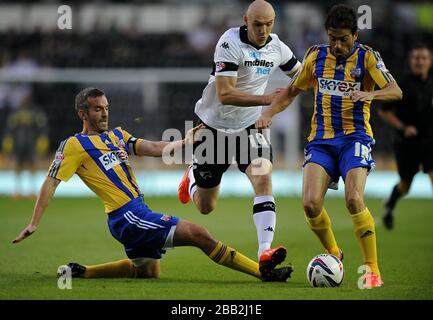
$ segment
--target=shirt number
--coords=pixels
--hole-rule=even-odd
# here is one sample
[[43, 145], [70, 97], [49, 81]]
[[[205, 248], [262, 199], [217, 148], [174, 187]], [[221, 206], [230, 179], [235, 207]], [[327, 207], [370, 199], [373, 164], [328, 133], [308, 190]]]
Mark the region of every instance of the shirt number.
[[356, 142], [355, 145], [355, 151], [354, 155], [357, 157], [361, 157], [367, 160], [368, 160], [370, 155], [370, 151], [369, 147], [366, 146], [361, 144], [360, 142]]

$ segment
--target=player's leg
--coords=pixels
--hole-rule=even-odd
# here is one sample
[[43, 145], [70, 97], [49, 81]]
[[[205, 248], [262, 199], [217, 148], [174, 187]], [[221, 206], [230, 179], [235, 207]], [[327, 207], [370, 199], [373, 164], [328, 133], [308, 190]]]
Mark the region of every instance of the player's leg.
[[[189, 202], [192, 199], [198, 210], [203, 214], [207, 214], [213, 211], [216, 206], [219, 194], [219, 184], [210, 186], [210, 181], [201, 181], [209, 179], [209, 176], [213, 174], [213, 170], [206, 170], [201, 167], [197, 169], [197, 165], [189, 165], [178, 187], [178, 195], [181, 202], [185, 204]], [[195, 176], [199, 176], [201, 171], [203, 176], [204, 177], [196, 179], [200, 181], [197, 183]]]
[[160, 259], [146, 258], [139, 258], [135, 259], [126, 259], [95, 265], [81, 265], [77, 263], [69, 263], [68, 266], [71, 269], [72, 277], [93, 278], [158, 278], [160, 273]]
[[364, 191], [368, 172], [366, 168], [358, 167], [360, 168], [354, 168], [348, 171], [345, 180], [345, 194], [346, 206], [350, 213], [353, 215], [364, 210], [366, 207], [364, 203]]
[[410, 175], [412, 176], [401, 176], [400, 174], [400, 179], [399, 181], [394, 187], [390, 195], [385, 204], [385, 207], [389, 209], [390, 210], [394, 210], [395, 207], [397, 202], [400, 198], [405, 196], [409, 191], [413, 180], [414, 174]]
[[200, 248], [210, 258], [217, 263], [236, 270], [252, 275], [260, 279], [261, 277], [258, 264], [250, 259], [237, 252], [233, 249], [214, 239], [210, 234], [207, 229], [198, 225], [192, 223], [182, 219], [178, 224], [173, 239], [173, 246], [192, 246]]
[[[219, 192], [219, 187], [223, 173], [228, 169], [229, 165], [218, 162], [218, 151], [220, 148], [217, 143], [218, 135], [217, 130], [207, 126], [201, 130], [199, 140], [193, 147], [194, 157], [193, 155], [194, 163], [188, 167], [178, 187], [178, 195], [179, 199], [183, 204], [187, 203], [192, 199], [199, 211], [203, 214], [208, 214], [214, 210], [217, 203]], [[224, 148], [226, 146], [222, 144]]]
[[[245, 172], [249, 179], [253, 187], [255, 194], [253, 206], [253, 218], [257, 233], [258, 245], [258, 256], [261, 273], [269, 273], [286, 258], [287, 252], [285, 247], [281, 246], [271, 249], [276, 227], [276, 212], [275, 201], [272, 192], [272, 162], [265, 158], [256, 158], [246, 167]], [[244, 170], [243, 166], [239, 166], [242, 172]]]
[[175, 228], [179, 218], [152, 212], [143, 202], [141, 198], [136, 198], [124, 206], [108, 215], [108, 225], [111, 233], [114, 238], [124, 245], [126, 253], [129, 259], [125, 259], [96, 265], [83, 265], [76, 263], [70, 263], [69, 266], [71, 268], [73, 277], [96, 278], [155, 278], [159, 277], [159, 268], [161, 256], [165, 251], [162, 250], [166, 242], [172, 241]]
[[369, 210], [364, 203], [364, 193], [367, 175], [367, 168], [354, 168], [349, 170], [345, 179], [345, 191], [346, 205], [351, 215], [354, 227], [356, 237], [360, 245], [364, 260], [365, 265], [369, 267], [374, 276], [380, 278], [374, 280], [378, 284], [373, 284], [373, 286], [383, 286], [380, 277], [380, 272], [378, 264], [376, 240], [376, 232], [374, 219]]
[[390, 195], [386, 201], [385, 200], [383, 219], [384, 226], [388, 229], [392, 229], [394, 225], [394, 209], [398, 200], [405, 196], [409, 192], [413, 179], [413, 178], [419, 169], [420, 160], [418, 156], [415, 152], [418, 151], [410, 144], [395, 144], [395, 150], [396, 160], [400, 181], [394, 186]]
[[[94, 266], [81, 266], [84, 270], [82, 277], [159, 277], [159, 260], [166, 250], [178, 246], [196, 246], [208, 255], [214, 261], [227, 267], [247, 273], [260, 278], [259, 268], [258, 264], [231, 248], [214, 239], [205, 228], [169, 215], [153, 212], [138, 199], [120, 211], [109, 214], [108, 223], [112, 236], [125, 246], [126, 253], [130, 260], [122, 260]], [[285, 281], [293, 269], [286, 268], [282, 270], [276, 270], [270, 279]]]
[[368, 173], [375, 165], [371, 155], [371, 151], [370, 140], [364, 139], [355, 139], [348, 142], [346, 140], [340, 153], [339, 169], [345, 182], [345, 194], [346, 206], [351, 215], [356, 237], [360, 245], [364, 260], [364, 264], [370, 268], [371, 272], [367, 273], [371, 287], [379, 287], [383, 285], [380, 274], [377, 257], [376, 236], [375, 223], [373, 217], [364, 202], [364, 192]]
[[192, 223], [185, 220], [180, 220], [177, 224], [173, 239], [173, 246], [193, 246], [199, 248], [216, 263], [241, 272], [246, 273], [265, 281], [285, 281], [290, 275], [293, 270], [290, 266], [284, 268], [273, 270], [273, 272], [265, 275], [260, 273], [258, 263], [250, 259], [234, 249], [213, 238], [206, 228]]
[[[331, 181], [331, 178], [326, 170], [322, 166], [317, 163], [309, 162], [304, 166], [303, 177], [303, 206], [307, 221], [309, 227], [317, 236], [327, 252], [336, 256], [342, 259], [342, 253], [337, 244], [331, 225], [331, 220], [326, 210], [323, 205], [325, 195], [328, 187]], [[325, 158], [323, 157], [322, 163]], [[318, 153], [316, 152], [316, 157]]]
[[404, 178], [400, 176], [400, 181], [394, 186], [390, 195], [386, 201], [385, 201], [383, 218], [382, 216], [384, 226], [389, 230], [393, 229], [394, 225], [394, 210], [398, 200], [405, 196], [408, 193], [412, 183], [413, 177], [408, 177]]
[[196, 185], [196, 190], [191, 194], [193, 195], [192, 199], [200, 213], [204, 214], [208, 214], [212, 212], [216, 207], [218, 199], [219, 193], [219, 185], [211, 188], [202, 188]]
[[354, 228], [355, 235], [360, 245], [361, 251], [363, 255], [364, 264], [368, 266], [371, 271], [366, 274], [366, 286], [375, 287], [380, 287], [384, 284], [381, 279], [378, 263], [377, 254], [376, 237], [375, 222], [372, 215], [364, 202], [364, 192], [368, 173], [375, 165], [371, 155], [371, 151], [370, 140], [364, 139], [356, 139], [345, 144], [340, 154], [339, 170], [345, 182], [345, 192], [346, 206], [351, 215]]
[[229, 165], [213, 164], [204, 164], [202, 165], [196, 165], [189, 170], [189, 192], [190, 196], [200, 213], [205, 214], [211, 213], [216, 207], [219, 194], [219, 187], [223, 173], [228, 169]]
[[235, 156], [237, 165], [240, 171], [247, 175], [253, 187], [255, 195], [253, 203], [253, 218], [256, 228], [258, 243], [258, 256], [260, 269], [263, 274], [269, 273], [286, 258], [287, 252], [286, 248], [282, 246], [271, 248], [274, 236], [276, 223], [276, 214], [275, 201], [272, 192], [272, 147], [270, 141], [270, 130], [257, 130], [253, 125], [235, 134], [237, 139], [233, 139], [231, 154]]
[[[253, 218], [256, 228], [259, 247], [258, 250], [259, 259], [263, 252], [271, 247], [275, 231], [276, 221], [275, 201], [272, 192], [272, 163], [268, 160], [263, 158], [253, 159], [251, 164], [247, 168], [245, 172], [249, 179], [253, 187], [255, 195], [253, 205]], [[261, 174], [256, 174], [255, 172], [258, 166], [262, 166]]]

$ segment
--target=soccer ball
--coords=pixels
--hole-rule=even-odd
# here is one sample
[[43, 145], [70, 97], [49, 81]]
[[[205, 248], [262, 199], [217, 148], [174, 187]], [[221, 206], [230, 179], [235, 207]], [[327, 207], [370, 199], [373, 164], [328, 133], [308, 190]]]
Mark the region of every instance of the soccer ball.
[[307, 278], [309, 282], [312, 287], [337, 287], [342, 283], [344, 275], [344, 271], [342, 262], [335, 256], [330, 254], [319, 254], [312, 259], [308, 264], [306, 272]]

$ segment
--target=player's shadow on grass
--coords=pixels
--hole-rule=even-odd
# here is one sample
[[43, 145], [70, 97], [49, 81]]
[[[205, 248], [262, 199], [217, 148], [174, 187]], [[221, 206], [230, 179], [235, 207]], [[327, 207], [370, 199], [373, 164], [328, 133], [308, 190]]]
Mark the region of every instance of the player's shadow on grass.
[[[122, 282], [126, 283], [139, 282], [143, 281], [170, 285], [177, 284], [182, 285], [186, 284], [213, 285], [237, 286], [240, 285], [248, 285], [279, 286], [289, 286], [293, 288], [303, 288], [308, 287], [304, 281], [294, 280], [288, 279], [288, 282], [262, 282], [257, 279], [246, 280], [220, 279], [181, 279], [173, 277], [164, 277], [164, 276], [158, 279], [142, 278], [92, 278], [94, 279], [86, 278], [73, 278], [72, 281], [85, 283], [86, 282]], [[35, 272], [31, 274], [21, 274], [17, 277], [15, 277], [15, 282], [19, 282], [28, 283], [34, 281], [40, 282], [41, 281], [49, 283], [53, 281], [57, 282], [59, 280], [57, 276], [38, 272]]]
[[156, 279], [153, 281], [161, 282], [169, 284], [177, 283], [181, 285], [182, 284], [203, 284], [216, 285], [221, 284], [230, 286], [247, 285], [253, 285], [274, 286], [289, 286], [295, 288], [304, 288], [309, 286], [303, 281], [291, 280], [290, 279], [286, 282], [263, 282], [259, 280], [232, 280], [196, 279], [182, 279], [174, 278], [164, 277], [160, 279]]

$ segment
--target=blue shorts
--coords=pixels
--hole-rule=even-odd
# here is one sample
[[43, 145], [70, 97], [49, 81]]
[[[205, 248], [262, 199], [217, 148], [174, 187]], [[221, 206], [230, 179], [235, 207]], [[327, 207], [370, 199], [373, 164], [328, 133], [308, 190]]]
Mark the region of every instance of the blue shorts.
[[165, 253], [165, 249], [173, 247], [173, 237], [176, 226], [179, 221], [179, 217], [152, 212], [143, 202], [141, 198], [137, 198], [132, 200], [120, 208], [108, 214], [108, 225], [111, 233], [114, 238], [124, 245], [127, 256], [131, 259], [142, 258], [147, 258], [160, 259], [161, 255]]
[[311, 162], [318, 164], [323, 167], [331, 178], [333, 182], [338, 182], [340, 175], [345, 180], [348, 171], [354, 168], [363, 167], [368, 169], [368, 171], [372, 170], [375, 165], [371, 155], [371, 147], [374, 143], [374, 139], [366, 135], [351, 134], [346, 136], [330, 139], [326, 139], [314, 140], [307, 144], [304, 151], [305, 155], [305, 160], [303, 166]]

